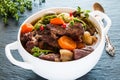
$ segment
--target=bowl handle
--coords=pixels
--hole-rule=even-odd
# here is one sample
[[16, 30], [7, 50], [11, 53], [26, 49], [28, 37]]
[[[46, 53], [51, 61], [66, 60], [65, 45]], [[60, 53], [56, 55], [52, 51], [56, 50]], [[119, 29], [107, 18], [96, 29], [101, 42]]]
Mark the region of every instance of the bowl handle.
[[16, 41], [10, 44], [6, 45], [5, 50], [6, 55], [10, 62], [14, 64], [15, 65], [19, 66], [25, 69], [32, 69], [31, 65], [27, 62], [21, 62], [15, 59], [12, 55], [10, 51], [11, 50], [17, 50], [18, 48], [18, 41]]
[[[112, 23], [111, 24], [111, 19], [105, 14], [99, 11], [94, 11], [90, 13], [98, 22], [100, 25], [100, 26], [104, 27], [104, 29], [103, 30], [105, 36], [107, 34], [110, 27]], [[105, 28], [102, 20], [104, 19], [106, 21], [106, 25]]]

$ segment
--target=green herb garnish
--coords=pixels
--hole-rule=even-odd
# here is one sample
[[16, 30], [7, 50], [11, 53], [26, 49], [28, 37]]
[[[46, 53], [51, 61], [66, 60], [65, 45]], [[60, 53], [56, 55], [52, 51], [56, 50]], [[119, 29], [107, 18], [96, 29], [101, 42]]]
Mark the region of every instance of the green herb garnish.
[[78, 5], [77, 12], [80, 13], [81, 13], [81, 9]]
[[83, 14], [84, 17], [87, 18], [89, 17], [90, 10], [80, 10], [82, 9], [78, 6], [77, 10], [77, 14], [79, 14], [79, 15]]
[[87, 19], [89, 16], [90, 10], [84, 10], [84, 15]]
[[25, 12], [25, 8], [27, 8], [29, 10], [33, 9], [32, 8], [32, 1], [30, 0], [0, 0], [0, 17], [4, 18], [3, 19], [3, 21], [6, 25], [8, 22], [8, 18], [11, 17], [15, 19], [17, 22], [19, 20], [19, 16], [18, 13], [21, 12], [19, 13], [24, 13]]
[[50, 52], [54, 52], [50, 50], [43, 50], [38, 47], [34, 46], [32, 49], [33, 56], [38, 57], [43, 54], [48, 54]]
[[69, 22], [71, 27], [72, 26], [74, 25], [74, 20], [72, 20]]

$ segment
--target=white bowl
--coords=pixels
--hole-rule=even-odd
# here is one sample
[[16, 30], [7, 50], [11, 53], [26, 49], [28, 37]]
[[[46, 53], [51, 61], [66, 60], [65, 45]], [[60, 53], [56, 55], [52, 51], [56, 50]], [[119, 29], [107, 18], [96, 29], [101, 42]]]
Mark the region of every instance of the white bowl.
[[[95, 11], [90, 13], [89, 19], [96, 25], [100, 35], [99, 43], [98, 44], [93, 52], [85, 57], [82, 58], [77, 60], [65, 62], [53, 62], [40, 59], [33, 56], [26, 51], [23, 47], [20, 41], [20, 35], [21, 27], [20, 28], [18, 33], [18, 37], [17, 41], [14, 42], [10, 44], [6, 45], [5, 50], [7, 58], [11, 61], [10, 62], [16, 65], [25, 69], [27, 69], [31, 70], [37, 74], [47, 79], [56, 80], [67, 80], [76, 79], [84, 75], [90, 71], [96, 64], [100, 58], [105, 44], [105, 35], [107, 34], [108, 30], [109, 29], [111, 25], [111, 21], [107, 15], [98, 11]], [[77, 9], [69, 8], [65, 8], [61, 7], [63, 8], [51, 8], [42, 10], [34, 14], [24, 21], [24, 22], [21, 26], [24, 24], [25, 23], [30, 23], [35, 20], [41, 17], [45, 14], [49, 12], [49, 11], [60, 12], [58, 13], [65, 12], [72, 12], [76, 10]], [[19, 53], [23, 59], [25, 61], [23, 62], [17, 61], [12, 55], [10, 51], [11, 50], [16, 50], [16, 48], [19, 52]], [[97, 15], [102, 18], [104, 18], [107, 23], [108, 24], [104, 27], [102, 26], [101, 21], [99, 18], [98, 20], [95, 16]]]

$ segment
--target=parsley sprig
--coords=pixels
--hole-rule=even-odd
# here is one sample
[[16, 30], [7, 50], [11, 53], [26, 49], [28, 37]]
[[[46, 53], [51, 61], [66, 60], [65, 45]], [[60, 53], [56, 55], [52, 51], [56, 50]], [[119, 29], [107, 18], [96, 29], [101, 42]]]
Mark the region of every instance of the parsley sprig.
[[50, 52], [54, 52], [50, 50], [45, 50], [38, 48], [40, 47], [35, 47], [35, 45], [32, 49], [33, 56], [38, 57], [43, 54], [48, 54]]
[[86, 19], [87, 18], [89, 17], [90, 10], [82, 10], [78, 5], [77, 10], [77, 14], [81, 15], [82, 13]]
[[26, 12], [25, 11], [25, 8], [29, 10], [33, 9], [32, 8], [32, 1], [30, 0], [0, 0], [0, 17], [2, 17], [4, 23], [7, 24], [8, 22], [8, 18], [11, 17], [15, 19], [17, 22], [19, 19], [19, 12], [22, 13]]

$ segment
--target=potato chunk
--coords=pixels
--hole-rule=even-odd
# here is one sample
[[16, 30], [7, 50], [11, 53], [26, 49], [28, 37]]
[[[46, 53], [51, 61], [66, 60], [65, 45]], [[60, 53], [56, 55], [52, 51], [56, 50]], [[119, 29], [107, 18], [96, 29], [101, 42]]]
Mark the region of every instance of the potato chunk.
[[64, 49], [60, 49], [60, 57], [61, 61], [65, 62], [63, 61], [69, 61], [73, 59], [73, 52], [69, 51], [71, 50]]
[[92, 45], [92, 41], [93, 43], [92, 38], [89, 32], [87, 31], [85, 31], [83, 37], [83, 42], [87, 44], [88, 45]]

